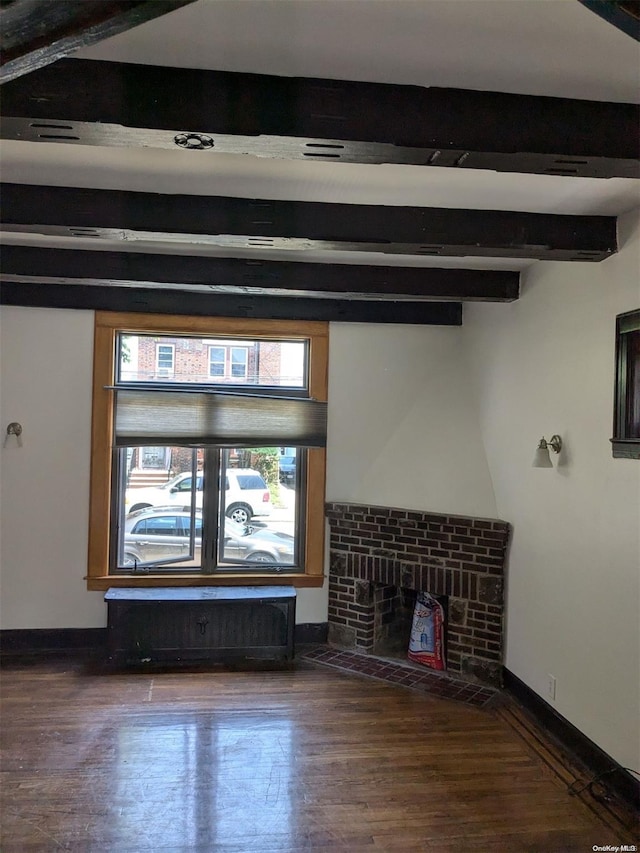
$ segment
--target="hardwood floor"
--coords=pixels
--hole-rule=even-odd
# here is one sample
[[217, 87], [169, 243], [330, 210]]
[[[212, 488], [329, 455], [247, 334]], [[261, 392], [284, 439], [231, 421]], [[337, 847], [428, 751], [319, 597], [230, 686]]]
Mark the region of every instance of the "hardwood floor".
[[498, 851], [587, 852], [597, 845], [635, 843], [630, 834], [600, 820], [587, 803], [567, 795], [565, 784], [509, 721], [508, 714], [433, 697], [399, 687], [299, 662], [289, 669], [261, 672], [209, 670], [107, 673], [70, 659], [6, 663], [2, 671], [2, 853], [30, 851], [214, 851], [218, 853], [332, 851]]

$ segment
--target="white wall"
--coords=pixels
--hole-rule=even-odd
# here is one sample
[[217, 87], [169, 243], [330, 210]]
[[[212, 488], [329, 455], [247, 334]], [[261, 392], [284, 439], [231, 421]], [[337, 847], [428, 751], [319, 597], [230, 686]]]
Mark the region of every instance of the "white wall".
[[[494, 484], [499, 516], [511, 522], [514, 529], [508, 571], [506, 666], [591, 739], [626, 767], [640, 768], [639, 658], [640, 544], [640, 462], [612, 457], [610, 439], [612, 430], [615, 314], [639, 307], [640, 238], [637, 211], [620, 219], [621, 253], [601, 263], [537, 263], [526, 274], [521, 300], [508, 306], [476, 305], [465, 307], [464, 337], [475, 382], [485, 446]], [[554, 470], [530, 467], [538, 439], [559, 432], [566, 445]], [[556, 675], [557, 691], [555, 703], [547, 695], [547, 674]]]
[[106, 625], [106, 615], [101, 593], [86, 592], [87, 541], [89, 485], [93, 329], [93, 312], [4, 307], [0, 316], [0, 424], [3, 434], [9, 421], [19, 421], [23, 428], [21, 449], [13, 437], [0, 452], [0, 566], [1, 592], [0, 616], [2, 628], [80, 628]]
[[335, 323], [331, 325], [330, 350], [327, 499], [496, 518], [496, 506], [470, 386], [460, 327], [433, 327]]

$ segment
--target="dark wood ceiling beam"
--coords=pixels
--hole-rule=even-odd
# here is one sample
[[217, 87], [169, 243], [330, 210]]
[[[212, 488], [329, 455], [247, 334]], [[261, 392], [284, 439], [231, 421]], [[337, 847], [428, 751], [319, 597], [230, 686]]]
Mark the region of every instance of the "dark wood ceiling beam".
[[34, 281], [22, 283], [3, 282], [0, 291], [0, 304], [18, 306], [184, 315], [197, 316], [238, 317], [263, 319], [317, 320], [338, 322], [460, 326], [462, 322], [462, 305], [454, 302], [383, 302], [331, 299], [296, 298], [231, 294], [188, 292], [113, 286], [96, 286], [77, 284], [51, 284]]
[[398, 163], [557, 175], [597, 177], [637, 177], [640, 173], [637, 132], [640, 110], [636, 104], [612, 103], [480, 91], [184, 69], [98, 61], [65, 59], [3, 85], [3, 138], [78, 144], [189, 149], [192, 157], [212, 156], [218, 151], [287, 159], [364, 163]]
[[636, 0], [579, 0], [580, 3], [611, 24], [637, 41], [640, 41], [640, 2]]
[[195, 1], [192, 0], [75, 0], [5, 0], [0, 11], [0, 82], [9, 81], [53, 62], [79, 49], [120, 33]]
[[505, 211], [360, 205], [181, 195], [1, 183], [2, 226], [6, 231], [72, 237], [79, 243], [88, 237], [127, 241], [139, 240], [202, 243], [233, 248], [337, 250], [439, 256], [480, 256], [589, 261], [601, 261], [616, 251], [616, 217], [563, 215]]
[[328, 298], [381, 301], [431, 301], [435, 300], [512, 301], [519, 297], [519, 273], [510, 271], [368, 266], [261, 261], [227, 258], [41, 248], [20, 246], [4, 246], [2, 256], [2, 281], [46, 279], [54, 283], [126, 284], [132, 286], [173, 287], [223, 293], [252, 293], [278, 296]]

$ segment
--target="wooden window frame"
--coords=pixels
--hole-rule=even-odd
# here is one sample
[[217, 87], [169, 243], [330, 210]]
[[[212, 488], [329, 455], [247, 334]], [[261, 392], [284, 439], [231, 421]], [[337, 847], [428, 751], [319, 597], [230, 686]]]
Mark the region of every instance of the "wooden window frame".
[[114, 587], [261, 585], [291, 585], [297, 587], [321, 587], [324, 582], [324, 519], [326, 452], [324, 448], [312, 448], [307, 451], [305, 531], [303, 572], [256, 573], [218, 572], [214, 575], [195, 573], [151, 573], [140, 576], [109, 574], [109, 562], [114, 413], [114, 393], [106, 389], [114, 383], [117, 333], [121, 332], [193, 336], [304, 340], [309, 341], [309, 395], [320, 401], [327, 401], [329, 325], [325, 322], [265, 320], [108, 312], [95, 313], [90, 506], [87, 589], [104, 590]]

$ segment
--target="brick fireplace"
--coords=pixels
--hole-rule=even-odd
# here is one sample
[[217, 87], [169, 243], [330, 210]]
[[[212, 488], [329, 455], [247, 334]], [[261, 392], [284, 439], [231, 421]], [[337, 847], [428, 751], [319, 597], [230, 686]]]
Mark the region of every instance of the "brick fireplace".
[[503, 654], [503, 586], [509, 526], [505, 521], [428, 513], [405, 509], [329, 502], [325, 507], [330, 527], [329, 642], [334, 645], [370, 653], [375, 652], [392, 600], [411, 601], [411, 592], [424, 591], [437, 596], [447, 596], [446, 645], [447, 670], [470, 681], [500, 686]]

